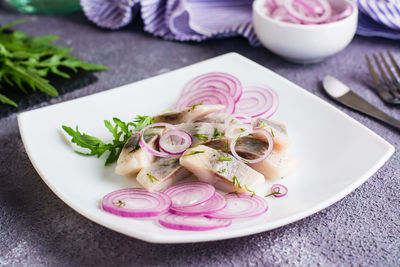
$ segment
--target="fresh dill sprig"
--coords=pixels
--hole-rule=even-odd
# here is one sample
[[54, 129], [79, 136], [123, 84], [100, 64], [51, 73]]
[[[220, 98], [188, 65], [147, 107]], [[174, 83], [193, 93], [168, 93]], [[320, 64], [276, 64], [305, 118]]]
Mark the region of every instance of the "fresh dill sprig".
[[247, 191], [252, 193], [251, 197], [253, 197], [255, 195], [255, 191], [251, 190], [246, 186], [248, 185], [245, 185], [245, 188]]
[[122, 206], [126, 206], [126, 203], [124, 201], [118, 200], [118, 203], [114, 203], [117, 204], [120, 209], [121, 207]]
[[187, 111], [189, 112], [195, 109], [197, 106], [202, 105], [204, 104], [201, 102], [197, 103], [199, 104], [194, 104], [188, 107], [191, 108]]
[[196, 154], [205, 153], [205, 151], [191, 151], [190, 153], [183, 156], [183, 157], [188, 156], [195, 155]]
[[149, 173], [146, 174], [149, 179], [151, 182], [152, 183], [154, 183], [154, 179], [155, 181], [159, 181], [159, 179], [158, 179]]
[[238, 178], [235, 176], [233, 176], [232, 181], [233, 186], [238, 188], [242, 188], [242, 187], [239, 181], [238, 182]]
[[235, 194], [239, 199], [240, 197], [240, 196], [238, 192], [236, 191], [232, 191], [234, 192], [228, 192], [228, 194]]
[[224, 137], [224, 133], [223, 132], [219, 132], [217, 128], [215, 127], [214, 126], [214, 130], [212, 139], [219, 139]]
[[263, 196], [265, 197], [269, 197], [269, 196], [281, 194], [280, 192], [274, 192], [272, 193], [271, 193], [267, 195]]
[[206, 134], [194, 134], [193, 136], [197, 138], [200, 142], [204, 142], [208, 141], [208, 135]]
[[270, 131], [273, 138], [275, 137], [274, 133], [272, 128], [270, 128]]
[[226, 168], [225, 168], [222, 170], [216, 172], [220, 173], [224, 173], [226, 170]]

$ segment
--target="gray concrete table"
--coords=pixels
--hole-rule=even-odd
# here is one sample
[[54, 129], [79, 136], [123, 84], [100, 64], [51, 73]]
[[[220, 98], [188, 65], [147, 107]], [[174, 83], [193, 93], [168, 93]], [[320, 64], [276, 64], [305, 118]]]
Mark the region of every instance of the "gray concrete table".
[[[275, 230], [237, 239], [206, 243], [174, 245], [160, 245], [143, 242], [109, 230], [86, 219], [63, 203], [43, 182], [30, 163], [20, 138], [15, 113], [0, 120], [0, 265], [23, 266], [78, 266], [82, 265], [182, 266], [313, 266], [317, 265], [330, 266], [358, 265], [371, 266], [400, 266], [400, 204], [399, 200], [400, 184], [400, 136], [398, 132], [362, 115], [338, 106], [345, 112], [380, 135], [396, 147], [396, 152], [386, 164], [364, 184], [339, 202], [312, 216]], [[364, 84], [370, 82], [364, 60], [364, 54], [390, 49], [400, 60], [400, 46], [398, 42], [375, 38], [356, 37], [345, 50], [319, 64], [303, 66], [288, 63], [264, 49], [250, 47], [246, 40], [238, 38], [208, 41], [203, 43], [181, 43], [161, 40], [141, 31], [140, 21], [119, 31], [113, 32], [97, 28], [87, 21], [81, 13], [62, 16], [29, 16], [35, 20], [17, 27], [32, 35], [56, 34], [62, 38], [58, 43], [72, 47], [75, 55], [87, 61], [107, 65], [111, 70], [98, 74], [99, 82], [29, 108], [32, 109], [72, 99], [143, 79], [225, 53], [235, 51], [271, 69], [329, 102], [333, 103], [320, 89], [319, 83], [325, 74], [331, 74], [341, 79], [366, 99], [395, 117], [400, 118], [399, 109], [384, 105], [371, 90], [366, 88]], [[4, 10], [0, 10], [0, 25], [27, 16]]]

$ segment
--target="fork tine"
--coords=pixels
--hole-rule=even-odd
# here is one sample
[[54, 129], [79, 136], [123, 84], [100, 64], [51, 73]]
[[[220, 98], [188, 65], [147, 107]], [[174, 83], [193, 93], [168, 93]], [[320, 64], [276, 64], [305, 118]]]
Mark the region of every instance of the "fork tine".
[[376, 91], [383, 101], [390, 103], [393, 97], [389, 92], [384, 89], [383, 90], [383, 85], [380, 81], [379, 77], [375, 71], [367, 54], [365, 56], [370, 73], [372, 78], [375, 85]]
[[395, 90], [391, 84], [388, 78], [379, 61], [376, 55], [377, 54], [373, 54], [374, 59], [379, 70], [384, 81], [386, 85], [389, 89], [390, 93], [395, 97], [397, 97], [395, 91]]
[[387, 62], [384, 57], [382, 53], [380, 52], [379, 54], [384, 65], [392, 80], [392, 82], [391, 82], [394, 88], [392, 92], [398, 99], [400, 96], [400, 85], [397, 80], [395, 76]]
[[380, 84], [379, 78], [374, 69], [368, 56], [369, 55], [365, 55], [366, 60], [368, 65], [369, 70], [373, 80], [376, 86], [379, 86]]
[[392, 63], [395, 68], [399, 78], [400, 78], [400, 68], [399, 66], [394, 59], [394, 58], [390, 51], [388, 50], [387, 49], [387, 54], [388, 54], [390, 59]]

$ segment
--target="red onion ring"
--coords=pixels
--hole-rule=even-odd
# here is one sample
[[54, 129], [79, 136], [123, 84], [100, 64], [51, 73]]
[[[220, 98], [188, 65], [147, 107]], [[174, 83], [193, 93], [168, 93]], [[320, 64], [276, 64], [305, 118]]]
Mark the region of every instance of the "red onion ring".
[[245, 136], [251, 133], [253, 129], [253, 127], [254, 121], [252, 117], [242, 114], [238, 114], [236, 113], [231, 115], [226, 118], [224, 123], [226, 128], [225, 132], [225, 136], [228, 138], [233, 139], [240, 135]]
[[238, 101], [241, 96], [242, 92], [242, 86], [239, 80], [235, 77], [229, 74], [225, 73], [217, 72], [212, 73], [207, 73], [199, 76], [193, 79], [185, 85], [182, 93], [182, 97], [192, 91], [196, 91], [200, 89], [214, 89], [221, 90], [232, 97], [235, 102]]
[[140, 146], [150, 153], [158, 157], [166, 157], [170, 156], [170, 155], [164, 152], [158, 151], [149, 146], [146, 142], [143, 137], [143, 135], [147, 129], [154, 127], [158, 127], [162, 126], [163, 127], [175, 129], [175, 126], [171, 124], [167, 123], [155, 123], [146, 126], [139, 131], [138, 136], [139, 140], [140, 138], [139, 144]]
[[290, 14], [304, 23], [314, 23], [312, 24], [321, 23], [327, 21], [330, 17], [332, 13], [332, 9], [328, 1], [326, 0], [318, 0], [318, 1], [320, 5], [323, 10], [323, 12], [319, 14], [315, 12], [311, 14], [315, 16], [307, 15], [309, 14], [305, 13], [295, 9], [294, 6], [295, 0], [287, 0], [284, 2], [284, 6], [288, 12]]
[[170, 212], [175, 214], [189, 216], [194, 216], [207, 215], [222, 210], [227, 204], [224, 197], [220, 193], [216, 192], [214, 196], [209, 200], [201, 204], [193, 206], [187, 207], [177, 207], [171, 208]]
[[219, 112], [224, 113], [233, 114], [235, 107], [235, 101], [231, 95], [225, 93], [224, 91], [217, 88], [199, 88], [199, 89], [182, 94], [176, 105], [176, 110], [181, 110], [192, 105], [200, 103], [205, 104], [221, 104], [225, 106], [225, 109]]
[[127, 189], [117, 190], [108, 194], [103, 198], [102, 203], [102, 209], [107, 212], [120, 216], [125, 217], [133, 217], [137, 218], [144, 217], [152, 217], [157, 216], [168, 211], [171, 206], [171, 200], [166, 194], [159, 192], [149, 192], [143, 189], [135, 188], [131, 188]]
[[194, 206], [201, 204], [209, 200], [214, 196], [215, 192], [215, 188], [211, 185], [207, 183], [201, 182], [187, 182], [179, 184], [170, 187], [162, 192], [169, 196], [172, 201], [172, 209]]
[[281, 193], [279, 194], [275, 194], [272, 196], [277, 197], [282, 197], [286, 196], [288, 192], [288, 188], [281, 184], [275, 184], [271, 186], [271, 193]]
[[244, 91], [242, 96], [240, 100], [236, 103], [235, 110], [236, 113], [242, 113], [250, 116], [254, 118], [262, 116], [268, 118], [272, 116], [276, 111], [278, 107], [279, 101], [279, 97], [277, 93], [272, 89], [265, 86], [248, 86], [247, 89], [250, 89]]
[[169, 213], [165, 213], [159, 217], [159, 223], [163, 226], [167, 228], [178, 230], [201, 231], [216, 229], [231, 226], [232, 221], [228, 219], [219, 219], [209, 218], [202, 216], [186, 216]]
[[235, 151], [235, 146], [239, 138], [234, 139], [230, 144], [230, 150], [233, 156], [237, 159], [242, 161], [246, 163], [250, 163], [250, 164], [259, 162], [265, 160], [271, 153], [273, 149], [274, 143], [273, 137], [272, 136], [268, 130], [262, 128], [258, 128], [253, 131], [253, 133], [259, 133], [263, 134], [266, 138], [266, 140], [268, 143], [268, 148], [265, 152], [264, 155], [256, 159], [251, 160], [243, 158], [237, 154], [236, 149]]
[[185, 152], [185, 150], [193, 144], [193, 140], [191, 136], [187, 133], [185, 131], [179, 130], [168, 130], [163, 134], [159, 140], [159, 148], [164, 152], [171, 155], [179, 155]]
[[212, 214], [206, 216], [211, 218], [228, 219], [233, 219], [248, 218], [258, 216], [264, 214], [268, 209], [268, 205], [266, 200], [256, 195], [252, 196], [248, 194], [229, 194], [225, 196], [227, 202], [227, 206], [222, 210]]

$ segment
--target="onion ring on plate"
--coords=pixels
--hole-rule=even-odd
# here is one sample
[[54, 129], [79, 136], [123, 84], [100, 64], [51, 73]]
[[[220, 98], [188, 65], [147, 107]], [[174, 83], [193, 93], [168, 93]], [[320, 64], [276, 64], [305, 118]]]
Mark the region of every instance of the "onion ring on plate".
[[215, 188], [210, 184], [203, 182], [184, 182], [186, 183], [181, 183], [170, 187], [163, 191], [163, 192], [171, 198], [172, 202], [172, 208], [180, 208], [193, 206], [201, 204], [209, 200], [214, 196], [215, 192]]
[[225, 106], [225, 109], [220, 111], [222, 113], [233, 114], [235, 107], [235, 102], [233, 98], [228, 94], [223, 91], [216, 88], [200, 88], [200, 89], [186, 93], [187, 94], [182, 94], [176, 105], [176, 110], [181, 110], [185, 108], [199, 103], [206, 104], [221, 104]]
[[231, 75], [226, 73], [216, 72], [208, 73], [199, 76], [193, 79], [186, 84], [182, 92], [182, 97], [192, 91], [195, 91], [207, 88], [208, 89], [216, 89], [224, 92], [232, 97], [235, 102], [237, 102], [241, 96], [242, 92], [242, 86], [240, 81], [235, 77]]
[[167, 130], [161, 137], [159, 140], [159, 148], [164, 152], [171, 155], [179, 155], [185, 152], [185, 150], [193, 144], [193, 140], [191, 136], [189, 134], [182, 130]]
[[239, 138], [234, 139], [230, 144], [230, 150], [233, 156], [237, 159], [242, 161], [246, 163], [250, 163], [250, 164], [259, 162], [267, 158], [271, 153], [273, 149], [274, 143], [273, 137], [272, 136], [268, 130], [262, 128], [258, 128], [253, 131], [253, 133], [258, 133], [263, 134], [264, 137], [265, 135], [266, 140], [268, 143], [268, 148], [265, 152], [264, 155], [256, 159], [245, 159], [238, 155], [235, 149], [236, 144], [239, 139]]
[[117, 190], [110, 193], [103, 197], [102, 204], [102, 209], [107, 212], [120, 216], [125, 217], [133, 217], [137, 218], [142, 217], [154, 217], [166, 212], [170, 209], [171, 205], [171, 200], [166, 194], [159, 192], [148, 192], [147, 190], [138, 188], [131, 188], [127, 189]]
[[228, 219], [237, 219], [255, 217], [263, 214], [268, 211], [268, 206], [267, 201], [263, 198], [256, 195], [252, 196], [248, 194], [226, 194], [225, 198], [227, 202], [227, 206], [222, 210], [212, 214], [206, 216], [211, 218]]
[[202, 216], [188, 216], [180, 215], [169, 213], [165, 213], [159, 217], [159, 224], [167, 228], [178, 230], [202, 231], [216, 229], [231, 226], [232, 221], [228, 219], [224, 219], [210, 218]]
[[176, 128], [174, 125], [167, 123], [153, 123], [155, 124], [150, 124], [141, 129], [138, 134], [139, 144], [142, 148], [143, 148], [148, 152], [158, 157], [167, 157], [171, 155], [161, 151], [158, 151], [149, 146], [144, 139], [145, 138], [142, 138], [146, 130], [153, 127], [163, 127], [175, 129]]
[[249, 86], [245, 88], [250, 90], [244, 91], [240, 100], [236, 103], [235, 110], [236, 113], [241, 113], [245, 114], [254, 118], [262, 116], [268, 118], [272, 116], [276, 111], [278, 107], [279, 103], [279, 97], [277, 93], [272, 89], [265, 86]]

